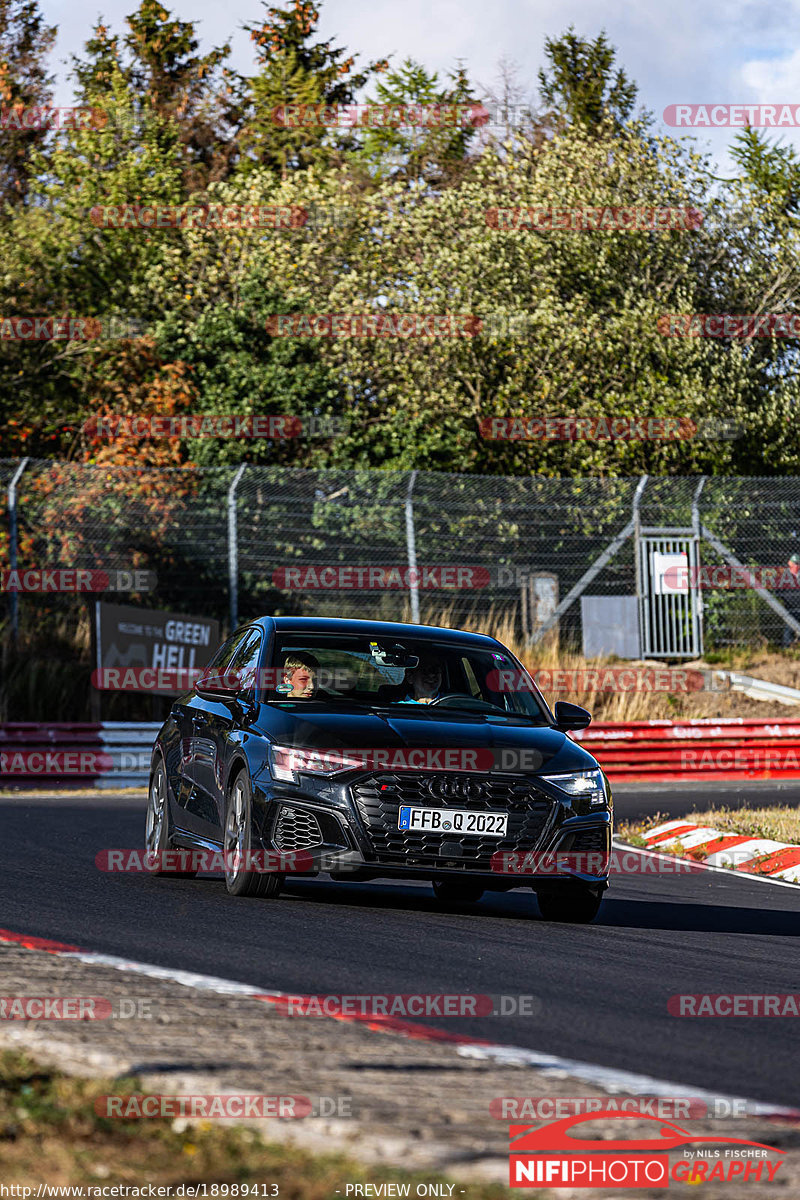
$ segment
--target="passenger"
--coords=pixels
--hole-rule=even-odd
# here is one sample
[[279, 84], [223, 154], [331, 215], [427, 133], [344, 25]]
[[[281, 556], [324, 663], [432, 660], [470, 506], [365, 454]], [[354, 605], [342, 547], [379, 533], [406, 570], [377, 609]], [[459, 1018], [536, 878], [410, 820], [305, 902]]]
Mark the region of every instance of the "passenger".
[[284, 685], [291, 685], [291, 691], [279, 693], [287, 699], [313, 699], [318, 691], [319, 661], [309, 653], [292, 652], [285, 660], [282, 668]]

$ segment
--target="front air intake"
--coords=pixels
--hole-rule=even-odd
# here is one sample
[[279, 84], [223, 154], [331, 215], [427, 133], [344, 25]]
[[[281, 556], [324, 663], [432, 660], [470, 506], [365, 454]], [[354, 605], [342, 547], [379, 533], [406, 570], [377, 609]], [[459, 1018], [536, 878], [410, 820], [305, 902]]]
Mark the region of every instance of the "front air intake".
[[324, 840], [319, 824], [315, 815], [307, 810], [285, 805], [281, 809], [276, 825], [273, 840], [275, 847], [280, 850], [289, 851], [308, 849], [321, 845]]

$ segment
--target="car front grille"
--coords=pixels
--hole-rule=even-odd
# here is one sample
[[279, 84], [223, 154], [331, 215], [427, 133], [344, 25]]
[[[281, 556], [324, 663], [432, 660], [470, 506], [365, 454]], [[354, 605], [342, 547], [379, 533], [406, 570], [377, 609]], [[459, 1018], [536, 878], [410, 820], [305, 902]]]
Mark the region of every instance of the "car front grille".
[[[468, 870], [490, 871], [492, 856], [500, 852], [537, 850], [550, 828], [556, 803], [525, 780], [483, 776], [447, 776], [448, 780], [463, 780], [465, 796], [449, 795], [445, 800], [430, 792], [432, 776], [386, 773], [355, 782], [352, 789], [359, 814], [375, 860], [387, 864], [442, 867], [444, 860]], [[406, 804], [435, 808], [509, 812], [507, 837], [465, 836], [454, 833], [405, 831], [398, 830], [399, 807]], [[482, 795], [476, 795], [475, 783], [481, 785]], [[438, 776], [433, 788], [442, 787]]]
[[277, 849], [286, 851], [308, 849], [321, 845], [324, 839], [316, 815], [306, 810], [285, 805], [281, 809], [275, 828], [273, 840]]

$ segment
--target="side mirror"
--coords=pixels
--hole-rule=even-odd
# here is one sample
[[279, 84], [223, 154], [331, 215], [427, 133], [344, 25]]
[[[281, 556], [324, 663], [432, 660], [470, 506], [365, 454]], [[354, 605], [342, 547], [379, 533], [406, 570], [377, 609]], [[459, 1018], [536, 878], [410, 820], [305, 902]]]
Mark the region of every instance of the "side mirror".
[[199, 695], [214, 698], [235, 698], [242, 690], [242, 680], [236, 672], [229, 672], [225, 674], [216, 673], [200, 676], [195, 685], [195, 689]]
[[555, 727], [562, 732], [584, 729], [591, 723], [592, 717], [588, 711], [580, 706], [564, 701], [557, 701], [554, 708]]

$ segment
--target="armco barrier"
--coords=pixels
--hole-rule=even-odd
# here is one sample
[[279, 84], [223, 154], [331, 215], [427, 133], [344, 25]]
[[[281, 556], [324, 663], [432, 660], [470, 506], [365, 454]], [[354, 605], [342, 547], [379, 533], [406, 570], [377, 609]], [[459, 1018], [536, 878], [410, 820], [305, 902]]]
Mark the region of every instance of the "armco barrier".
[[0, 780], [4, 787], [88, 786], [109, 789], [147, 785], [151, 751], [160, 723], [103, 722], [98, 724], [76, 723], [12, 723], [0, 725]]
[[784, 719], [767, 721], [744, 718], [709, 718], [682, 721], [660, 720], [598, 724], [572, 734], [573, 738], [597, 757], [612, 782], [707, 782], [800, 778], [800, 721]]
[[[598, 724], [570, 735], [596, 757], [613, 782], [706, 782], [800, 777], [800, 722], [791, 720], [755, 721], [744, 717], [677, 721], [662, 720]], [[152, 745], [160, 724], [108, 722], [97, 724], [0, 724], [0, 774], [3, 786], [62, 786], [79, 784], [108, 789], [146, 785]]]

